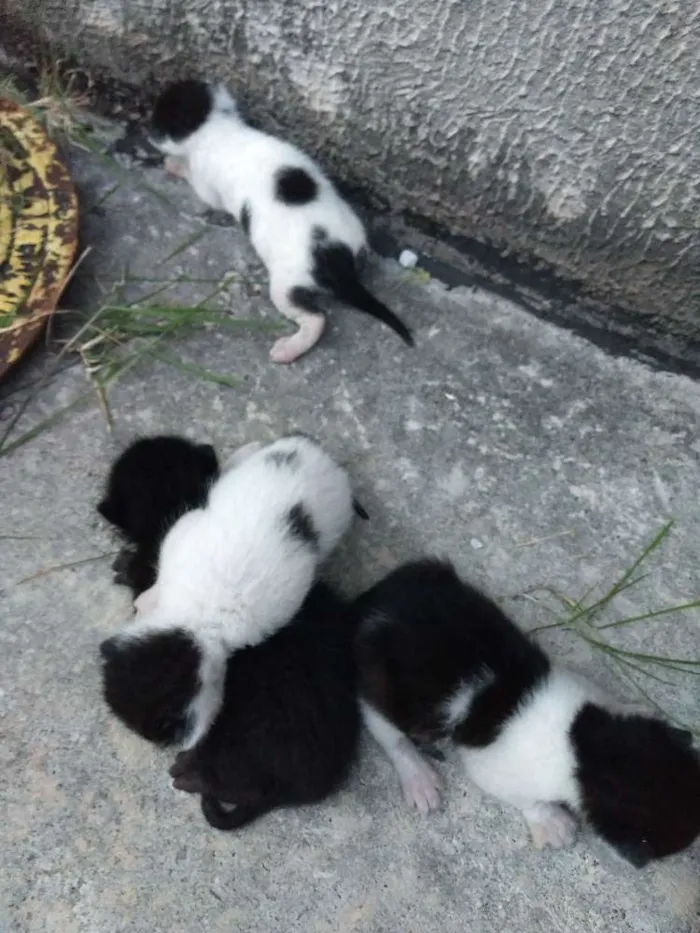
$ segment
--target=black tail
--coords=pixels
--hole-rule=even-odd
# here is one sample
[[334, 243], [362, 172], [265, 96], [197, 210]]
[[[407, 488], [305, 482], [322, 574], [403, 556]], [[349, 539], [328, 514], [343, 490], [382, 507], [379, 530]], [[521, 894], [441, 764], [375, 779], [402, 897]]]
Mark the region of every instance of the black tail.
[[398, 334], [407, 345], [413, 346], [414, 342], [411, 332], [395, 314], [371, 294], [362, 284], [359, 279], [355, 259], [351, 250], [343, 243], [320, 243], [315, 249], [315, 277], [319, 286], [328, 290], [340, 301], [374, 317], [386, 324]]

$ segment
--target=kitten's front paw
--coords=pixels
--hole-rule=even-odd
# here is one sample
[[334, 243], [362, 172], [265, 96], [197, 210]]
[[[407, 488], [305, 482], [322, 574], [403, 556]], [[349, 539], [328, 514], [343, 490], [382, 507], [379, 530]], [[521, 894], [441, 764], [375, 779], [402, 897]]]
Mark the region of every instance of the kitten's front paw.
[[236, 218], [230, 213], [223, 210], [208, 208], [203, 212], [202, 217], [207, 224], [215, 226], [228, 228], [236, 226]]
[[439, 808], [441, 800], [440, 793], [442, 781], [438, 774], [416, 749], [407, 745], [402, 751], [395, 762], [406, 802], [423, 814]]
[[176, 158], [172, 156], [167, 156], [164, 161], [164, 168], [167, 173], [175, 177], [183, 179], [187, 179], [188, 175], [187, 164], [184, 160]]
[[576, 835], [577, 824], [576, 820], [564, 807], [554, 804], [539, 803], [524, 812], [524, 816], [528, 825], [535, 848], [542, 849], [548, 846], [555, 848], [563, 848], [572, 844]]

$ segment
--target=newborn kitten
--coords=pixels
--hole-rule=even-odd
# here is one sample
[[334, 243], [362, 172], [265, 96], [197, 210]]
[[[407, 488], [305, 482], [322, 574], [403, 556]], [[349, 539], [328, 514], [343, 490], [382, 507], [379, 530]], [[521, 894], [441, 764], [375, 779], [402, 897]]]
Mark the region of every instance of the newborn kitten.
[[406, 344], [414, 345], [410, 330], [360, 283], [356, 262], [367, 247], [367, 237], [361, 221], [311, 158], [292, 145], [246, 125], [227, 90], [189, 79], [170, 85], [156, 101], [150, 134], [153, 144], [169, 156], [165, 168], [189, 181], [200, 198], [214, 210], [224, 210], [237, 217], [270, 275], [270, 299], [281, 313], [299, 325], [297, 333], [277, 340], [269, 355], [274, 362], [290, 363], [309, 350], [320, 338], [326, 322], [318, 301], [321, 294], [329, 293], [341, 302], [380, 319], [399, 334]]
[[222, 707], [209, 731], [193, 749], [179, 753], [170, 772], [176, 789], [202, 795], [202, 810], [209, 823], [220, 830], [239, 829], [274, 808], [314, 803], [328, 796], [343, 783], [356, 756], [359, 725], [355, 668], [352, 645], [354, 631], [346, 604], [327, 586], [317, 582], [292, 620], [262, 643], [236, 652], [228, 659]]
[[700, 756], [692, 749], [692, 735], [649, 716], [627, 713], [586, 681], [556, 666], [492, 602], [460, 580], [450, 564], [425, 559], [396, 569], [356, 601], [360, 687], [365, 723], [394, 764], [408, 802], [424, 812], [439, 805], [439, 778], [410, 739], [450, 738], [457, 744], [465, 769], [482, 790], [522, 810], [536, 847], [565, 845], [573, 838], [576, 814], [581, 814], [598, 834], [635, 866], [683, 850], [700, 834]]
[[339, 542], [352, 520], [353, 500], [349, 476], [311, 439], [294, 435], [259, 449], [249, 444], [232, 468], [212, 486], [206, 506], [188, 512], [172, 527], [161, 545], [156, 585], [140, 597], [140, 613], [135, 622], [102, 643], [104, 696], [112, 711], [132, 730], [153, 742], [193, 747], [207, 731], [220, 708], [227, 657], [235, 650], [264, 641], [296, 615], [316, 578], [319, 567]]
[[129, 586], [136, 598], [155, 583], [158, 554], [163, 539], [170, 528], [184, 513], [205, 504], [210, 487], [219, 474], [216, 452], [209, 444], [197, 445], [181, 437], [157, 436], [139, 439], [130, 445], [113, 464], [108, 478], [104, 497], [97, 507], [100, 514], [120, 531], [127, 543], [114, 562], [115, 582]]

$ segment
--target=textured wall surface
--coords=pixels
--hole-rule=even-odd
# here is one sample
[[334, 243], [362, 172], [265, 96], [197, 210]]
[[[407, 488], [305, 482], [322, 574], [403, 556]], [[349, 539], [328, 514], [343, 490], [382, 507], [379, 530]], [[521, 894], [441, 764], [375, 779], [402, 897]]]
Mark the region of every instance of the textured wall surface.
[[36, 13], [53, 38], [126, 80], [205, 69], [229, 80], [264, 126], [286, 128], [298, 142], [323, 155], [324, 163], [350, 182], [364, 185], [393, 210], [407, 210], [435, 221], [454, 234], [470, 236], [552, 263], [565, 276], [579, 279], [605, 299], [644, 315], [645, 326], [700, 340], [700, 4], [695, 0], [495, 0], [382, 0], [372, 3], [354, 0], [42, 0], [38, 3], [8, 1]]

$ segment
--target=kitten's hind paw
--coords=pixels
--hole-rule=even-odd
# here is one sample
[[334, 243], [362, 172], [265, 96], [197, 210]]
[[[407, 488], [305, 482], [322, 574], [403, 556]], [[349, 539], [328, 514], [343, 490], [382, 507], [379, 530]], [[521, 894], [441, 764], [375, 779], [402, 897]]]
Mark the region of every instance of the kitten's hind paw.
[[276, 363], [287, 364], [293, 363], [306, 352], [306, 348], [300, 348], [299, 343], [296, 339], [296, 334], [291, 337], [286, 337], [278, 339], [271, 349], [269, 356], [271, 361]]
[[539, 803], [524, 811], [523, 814], [528, 825], [535, 848], [542, 849], [548, 846], [555, 848], [563, 848], [573, 843], [576, 833], [577, 823], [575, 818], [563, 807], [557, 804]]

